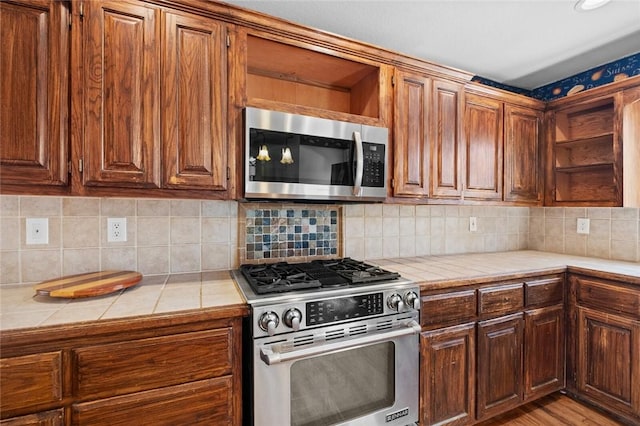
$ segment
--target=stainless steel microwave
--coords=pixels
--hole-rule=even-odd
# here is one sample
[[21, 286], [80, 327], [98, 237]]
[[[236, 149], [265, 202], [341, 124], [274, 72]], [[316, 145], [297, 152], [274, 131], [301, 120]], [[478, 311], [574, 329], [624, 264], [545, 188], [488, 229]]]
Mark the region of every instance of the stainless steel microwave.
[[353, 201], [383, 201], [387, 196], [388, 167], [388, 132], [387, 128], [247, 107], [244, 111], [245, 148], [244, 153], [244, 195], [246, 199], [336, 200]]

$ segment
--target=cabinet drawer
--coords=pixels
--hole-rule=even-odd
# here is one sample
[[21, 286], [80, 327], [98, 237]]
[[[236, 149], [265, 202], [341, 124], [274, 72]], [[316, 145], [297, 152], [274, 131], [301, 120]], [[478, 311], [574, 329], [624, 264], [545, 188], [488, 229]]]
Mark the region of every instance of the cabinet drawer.
[[78, 404], [72, 406], [72, 425], [110, 426], [115, 425], [147, 425], [162, 426], [185, 425], [231, 425], [234, 417], [232, 376], [205, 380], [180, 385]]
[[0, 421], [0, 426], [64, 426], [64, 418], [63, 409], [43, 412], [17, 417], [7, 419]]
[[458, 292], [432, 295], [428, 295], [421, 298], [421, 322], [423, 326], [437, 325], [441, 324], [444, 325], [452, 323], [461, 323], [474, 320], [476, 315], [477, 300], [475, 290], [469, 290]]
[[563, 278], [558, 277], [554, 278], [525, 282], [525, 299], [527, 307], [536, 307], [553, 305], [561, 303], [563, 299], [564, 282]]
[[74, 395], [82, 399], [120, 395], [220, 376], [230, 374], [232, 369], [232, 340], [231, 329], [224, 329], [189, 333], [110, 344], [80, 348], [73, 351], [75, 368]]
[[524, 298], [523, 283], [515, 283], [496, 287], [484, 288], [478, 290], [478, 312], [480, 316], [485, 317], [497, 315], [502, 315], [522, 309], [524, 305]]
[[577, 289], [577, 300], [580, 305], [595, 307], [603, 310], [609, 312], [630, 314], [637, 318], [640, 318], [640, 290], [618, 286], [599, 281], [582, 278], [575, 278], [578, 284]]
[[60, 401], [62, 397], [62, 353], [59, 351], [7, 358], [1, 358], [0, 363], [0, 411], [6, 413], [19, 408], [24, 409], [42, 404], [50, 404]]

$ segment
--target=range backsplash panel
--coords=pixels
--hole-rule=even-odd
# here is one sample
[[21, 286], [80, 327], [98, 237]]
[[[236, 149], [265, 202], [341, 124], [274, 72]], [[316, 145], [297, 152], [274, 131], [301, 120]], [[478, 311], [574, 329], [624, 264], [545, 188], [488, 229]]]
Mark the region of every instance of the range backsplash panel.
[[268, 262], [300, 259], [305, 261], [317, 258], [339, 257], [342, 253], [340, 220], [341, 214], [339, 206], [331, 205], [327, 206], [274, 204], [251, 203], [253, 204], [240, 204], [239, 212], [239, 240], [241, 249], [240, 256], [241, 263], [251, 263]]

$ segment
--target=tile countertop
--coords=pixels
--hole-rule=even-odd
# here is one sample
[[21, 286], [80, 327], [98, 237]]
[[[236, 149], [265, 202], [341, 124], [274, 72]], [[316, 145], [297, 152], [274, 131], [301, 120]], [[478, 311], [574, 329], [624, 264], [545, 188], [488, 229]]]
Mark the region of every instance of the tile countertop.
[[370, 262], [389, 270], [400, 273], [403, 277], [411, 279], [420, 284], [423, 291], [434, 290], [494, 281], [516, 279], [526, 275], [538, 275], [564, 272], [568, 267], [571, 272], [582, 272], [607, 278], [612, 274], [626, 283], [640, 285], [640, 263], [574, 256], [536, 251], [504, 252], [415, 257], [408, 258], [386, 259]]
[[[228, 271], [187, 274], [147, 276], [136, 286], [108, 295], [84, 299], [59, 299], [36, 295], [32, 285], [0, 286], [0, 331], [57, 325], [88, 321], [95, 321], [202, 309], [245, 305], [245, 301]], [[576, 272], [585, 270], [595, 274], [614, 274], [626, 282], [640, 285], [640, 264], [636, 263], [572, 256], [534, 251], [507, 252], [432, 256], [376, 260], [367, 262], [398, 272], [405, 277], [420, 283], [423, 290], [428, 290], [502, 280], [516, 279], [526, 275], [536, 275], [563, 272], [567, 267]]]
[[36, 296], [32, 285], [0, 286], [0, 330], [8, 330], [66, 324], [87, 321], [115, 319], [145, 315], [151, 315], [210, 308], [219, 308], [237, 305], [245, 306], [246, 302], [235, 284], [228, 271], [168, 275], [145, 276], [140, 283], [130, 288], [106, 295], [91, 298], [71, 299], [53, 298], [46, 296]]

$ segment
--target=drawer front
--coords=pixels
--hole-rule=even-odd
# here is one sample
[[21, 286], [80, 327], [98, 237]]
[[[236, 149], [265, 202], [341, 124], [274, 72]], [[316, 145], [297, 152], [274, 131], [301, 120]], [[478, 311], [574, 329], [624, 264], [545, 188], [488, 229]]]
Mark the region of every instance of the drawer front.
[[525, 282], [525, 301], [527, 307], [537, 307], [548, 306], [562, 303], [563, 299], [564, 285], [564, 278], [559, 277], [533, 281], [529, 282]]
[[423, 326], [442, 325], [467, 322], [475, 319], [476, 315], [477, 299], [475, 290], [469, 290], [458, 292], [423, 296], [421, 299], [421, 322]]
[[52, 404], [60, 401], [62, 397], [62, 353], [59, 351], [8, 358], [1, 358], [0, 363], [0, 410], [4, 414], [13, 410], [32, 407], [44, 404]]
[[232, 369], [232, 340], [231, 329], [224, 329], [189, 333], [110, 344], [80, 348], [73, 351], [75, 368], [74, 393], [77, 398], [84, 399], [119, 395], [215, 377], [230, 374]]
[[524, 298], [523, 283], [510, 284], [497, 287], [483, 288], [478, 290], [478, 311], [480, 316], [484, 318], [492, 316], [507, 314], [522, 309], [524, 305]]
[[631, 289], [595, 280], [583, 278], [576, 278], [578, 284], [577, 289], [577, 300], [580, 305], [594, 307], [608, 312], [628, 314], [640, 319], [640, 289]]
[[110, 426], [115, 425], [144, 425], [163, 426], [186, 425], [231, 425], [234, 417], [233, 396], [232, 377], [228, 376], [221, 378], [211, 379], [127, 395], [72, 405], [72, 425]]
[[24, 416], [10, 418], [0, 421], [0, 426], [64, 426], [64, 418], [63, 409], [37, 413]]

